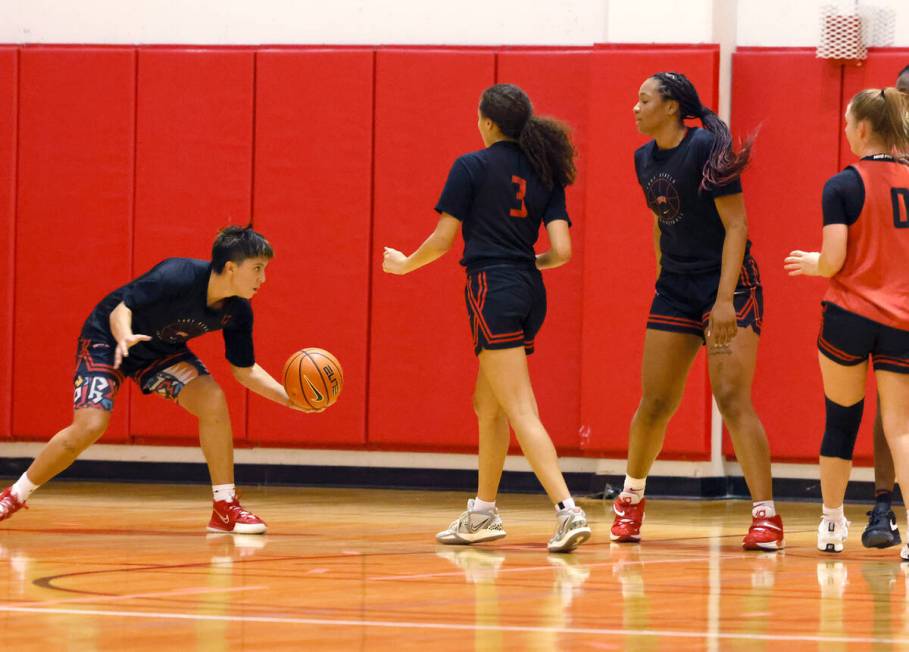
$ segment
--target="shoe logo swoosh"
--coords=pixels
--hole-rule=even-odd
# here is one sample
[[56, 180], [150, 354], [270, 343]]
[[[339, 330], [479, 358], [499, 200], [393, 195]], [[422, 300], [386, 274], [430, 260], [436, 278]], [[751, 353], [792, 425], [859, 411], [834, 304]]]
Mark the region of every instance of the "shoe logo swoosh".
[[619, 511], [617, 508], [613, 507], [613, 512], [614, 510], [615, 514], [621, 517], [623, 517], [625, 516], [625, 512], [623, 511]]
[[304, 377], [311, 390], [312, 390], [316, 401], [323, 401], [324, 397], [322, 393], [318, 390], [308, 378]]
[[230, 520], [230, 518], [228, 515], [224, 515], [218, 514], [218, 516], [224, 524], [229, 524]]

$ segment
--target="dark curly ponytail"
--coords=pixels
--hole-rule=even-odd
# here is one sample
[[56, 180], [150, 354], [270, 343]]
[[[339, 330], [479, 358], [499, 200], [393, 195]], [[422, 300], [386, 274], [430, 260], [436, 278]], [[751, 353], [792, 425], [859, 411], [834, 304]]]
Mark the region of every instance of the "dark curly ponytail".
[[575, 150], [570, 137], [570, 129], [565, 123], [549, 117], [534, 115], [530, 99], [522, 89], [512, 84], [497, 84], [486, 89], [481, 96], [479, 108], [482, 115], [494, 122], [506, 137], [516, 140], [545, 186], [550, 189], [554, 184], [566, 186], [574, 182], [576, 175], [574, 160]]

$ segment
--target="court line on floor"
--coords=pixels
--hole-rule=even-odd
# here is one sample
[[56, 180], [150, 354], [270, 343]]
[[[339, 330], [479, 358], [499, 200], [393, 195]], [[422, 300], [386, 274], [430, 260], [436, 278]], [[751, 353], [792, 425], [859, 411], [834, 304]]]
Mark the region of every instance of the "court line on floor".
[[[576, 567], [586, 569], [601, 567], [609, 567], [619, 565], [624, 566], [656, 564], [690, 563], [707, 562], [711, 561], [711, 557], [677, 557], [668, 559], [636, 560], [621, 560], [587, 563], [578, 560]], [[464, 568], [459, 570], [409, 575], [389, 575], [365, 578], [369, 581], [410, 580], [453, 576], [458, 577], [464, 575]], [[554, 564], [543, 566], [532, 566], [497, 569], [497, 573], [517, 573], [524, 572], [549, 571], [559, 567]], [[754, 558], [754, 555], [744, 554], [721, 556], [722, 560], [749, 558]], [[458, 563], [453, 560], [447, 560], [453, 563]], [[504, 559], [504, 555], [500, 558]]]
[[38, 600], [27, 602], [15, 602], [10, 605], [0, 605], [1, 606], [18, 607], [38, 604], [43, 605], [71, 604], [101, 602], [109, 602], [148, 598], [167, 597], [243, 592], [269, 589], [268, 585], [258, 585], [256, 586], [224, 588], [198, 587], [155, 592], [128, 594], [94, 594], [90, 596], [75, 598], [66, 598], [44, 601]]
[[102, 616], [106, 617], [225, 622], [350, 627], [370, 627], [392, 629], [423, 629], [465, 631], [484, 631], [578, 635], [648, 636], [652, 637], [738, 640], [799, 641], [826, 643], [866, 643], [909, 644], [909, 638], [899, 638], [786, 634], [761, 634], [755, 633], [699, 632], [679, 630], [646, 630], [599, 628], [500, 625], [396, 621], [372, 621], [368, 620], [254, 616], [241, 616], [163, 612], [124, 611], [19, 607], [0, 605], [0, 612], [53, 615]]

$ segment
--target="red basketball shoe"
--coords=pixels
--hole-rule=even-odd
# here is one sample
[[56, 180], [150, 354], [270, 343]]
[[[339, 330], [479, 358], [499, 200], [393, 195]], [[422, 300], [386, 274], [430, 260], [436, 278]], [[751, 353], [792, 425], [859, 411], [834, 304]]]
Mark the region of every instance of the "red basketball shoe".
[[741, 544], [745, 550], [779, 550], [784, 548], [783, 525], [780, 515], [769, 517], [761, 515], [753, 517], [753, 521]]
[[12, 487], [6, 487], [0, 495], [0, 521], [8, 519], [21, 508], [28, 508], [25, 502], [20, 502], [12, 492]]
[[631, 542], [636, 543], [640, 541], [640, 530], [644, 517], [644, 510], [646, 499], [642, 498], [637, 504], [632, 504], [631, 499], [620, 495], [615, 501], [612, 508], [615, 514], [614, 522], [611, 528], [610, 539], [615, 542]]
[[231, 501], [214, 501], [212, 517], [207, 528], [209, 532], [225, 532], [243, 534], [262, 534], [266, 532], [266, 526], [265, 522], [241, 506], [236, 495]]

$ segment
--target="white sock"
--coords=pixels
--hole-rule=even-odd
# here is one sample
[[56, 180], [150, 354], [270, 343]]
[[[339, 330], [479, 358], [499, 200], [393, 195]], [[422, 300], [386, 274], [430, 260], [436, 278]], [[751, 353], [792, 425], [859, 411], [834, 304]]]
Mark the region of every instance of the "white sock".
[[575, 503], [572, 497], [571, 496], [559, 502], [554, 506], [557, 512], [559, 512], [575, 508]]
[[491, 512], [495, 510], [496, 506], [495, 500], [490, 502], [481, 500], [478, 497], [473, 500], [473, 511], [484, 512]]
[[228, 484], [214, 485], [212, 487], [214, 501], [231, 501], [236, 495], [235, 483]]
[[753, 518], [770, 518], [776, 515], [774, 500], [768, 500], [766, 501], [757, 501], [753, 502], [752, 514]]
[[636, 478], [626, 475], [623, 491], [621, 492], [620, 496], [632, 504], [638, 504], [644, 495], [646, 483], [646, 478]]
[[20, 502], [25, 502], [40, 485], [35, 484], [28, 479], [27, 472], [22, 474], [20, 478], [13, 484], [11, 491]]
[[843, 506], [836, 508], [828, 508], [825, 504], [822, 509], [823, 517], [828, 520], [837, 523], [844, 519], [844, 513]]

